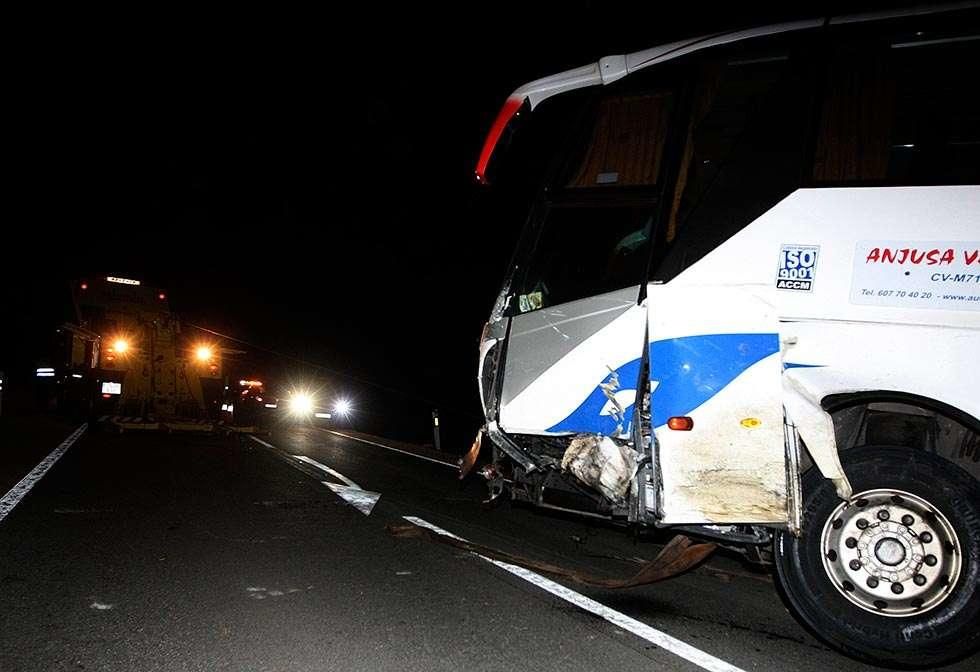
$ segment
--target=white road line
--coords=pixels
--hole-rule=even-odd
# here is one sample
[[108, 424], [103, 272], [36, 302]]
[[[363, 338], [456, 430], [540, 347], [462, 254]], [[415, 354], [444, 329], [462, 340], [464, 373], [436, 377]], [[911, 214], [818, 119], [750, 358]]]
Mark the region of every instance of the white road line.
[[368, 491], [358, 488], [350, 487], [337, 484], [326, 481], [320, 481], [326, 486], [356, 509], [368, 517], [382, 494]]
[[349, 487], [356, 489], [362, 489], [357, 483], [331, 468], [313, 459], [303, 455], [292, 455], [293, 458], [318, 468], [340, 480]]
[[60, 444], [0, 499], [0, 521], [2, 521], [45, 474], [62, 456], [67, 450], [87, 429], [87, 422], [79, 427]]
[[[362, 489], [357, 483], [331, 468], [313, 459], [303, 455], [290, 455], [294, 458], [322, 470], [340, 480], [349, 487], [357, 489]], [[278, 450], [275, 446], [251, 434], [250, 438], [263, 445], [274, 450]]]
[[[527, 569], [514, 565], [475, 554], [482, 559], [564, 600], [609, 622], [706, 670], [713, 672], [744, 672], [744, 671], [691, 645], [611, 608]], [[404, 515], [404, 519], [416, 525], [433, 531], [439, 534], [462, 540], [462, 538], [420, 518]]]
[[[338, 471], [318, 462], [312, 458], [305, 455], [292, 455], [293, 458], [313, 466], [326, 472], [335, 478], [339, 478], [346, 486], [360, 490], [364, 489], [356, 483], [348, 478]], [[267, 448], [271, 448], [276, 451], [280, 450], [267, 441], [265, 441], [254, 435], [250, 434], [249, 438], [260, 443]]]
[[[382, 493], [367, 491], [352, 480], [335, 470], [313, 459], [303, 455], [290, 455], [295, 459], [318, 468], [342, 481], [345, 485], [334, 484], [327, 481], [320, 482], [329, 488], [336, 494], [365, 515], [369, 515], [380, 498]], [[263, 445], [279, 452], [273, 445], [254, 436], [250, 437]]]
[[431, 462], [458, 470], [460, 466], [454, 462], [440, 460], [397, 448], [389, 445], [383, 444], [333, 430], [325, 429], [323, 431], [330, 433], [349, 439], [365, 443], [388, 450]]

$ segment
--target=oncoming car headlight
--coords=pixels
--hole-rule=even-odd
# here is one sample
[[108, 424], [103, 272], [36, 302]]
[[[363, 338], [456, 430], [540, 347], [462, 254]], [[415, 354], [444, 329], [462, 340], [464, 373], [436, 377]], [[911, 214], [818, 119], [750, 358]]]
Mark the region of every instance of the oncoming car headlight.
[[288, 409], [290, 414], [297, 417], [309, 416], [313, 412], [315, 404], [313, 396], [308, 393], [302, 392], [298, 392], [291, 395], [288, 401]]

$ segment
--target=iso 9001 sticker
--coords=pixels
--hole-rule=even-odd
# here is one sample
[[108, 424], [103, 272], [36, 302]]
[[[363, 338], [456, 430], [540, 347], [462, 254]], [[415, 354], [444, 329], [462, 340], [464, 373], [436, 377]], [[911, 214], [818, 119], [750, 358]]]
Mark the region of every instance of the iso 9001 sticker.
[[819, 247], [814, 245], [793, 245], [787, 244], [782, 246], [779, 257], [776, 280], [776, 288], [784, 290], [807, 291], [812, 291], [815, 278]]

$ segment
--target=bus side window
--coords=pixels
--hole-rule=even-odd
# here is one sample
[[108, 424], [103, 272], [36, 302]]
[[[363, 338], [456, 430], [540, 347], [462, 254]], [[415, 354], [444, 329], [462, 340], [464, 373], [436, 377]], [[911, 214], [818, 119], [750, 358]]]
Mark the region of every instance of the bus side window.
[[599, 103], [591, 138], [587, 144], [579, 166], [567, 183], [567, 188], [581, 188], [611, 186], [651, 186], [657, 183], [671, 106], [671, 94], [665, 90], [646, 93], [604, 97]]
[[980, 61], [980, 35], [936, 38], [934, 34], [913, 33], [884, 36], [861, 36], [834, 46], [828, 64], [826, 90], [820, 109], [811, 175], [814, 186], [849, 186], [975, 184], [980, 182], [980, 97], [972, 79], [973, 65]]
[[702, 63], [700, 70], [677, 180], [663, 232], [656, 242], [651, 280], [669, 281], [747, 225], [799, 186], [809, 94], [803, 77], [789, 56], [777, 52]]

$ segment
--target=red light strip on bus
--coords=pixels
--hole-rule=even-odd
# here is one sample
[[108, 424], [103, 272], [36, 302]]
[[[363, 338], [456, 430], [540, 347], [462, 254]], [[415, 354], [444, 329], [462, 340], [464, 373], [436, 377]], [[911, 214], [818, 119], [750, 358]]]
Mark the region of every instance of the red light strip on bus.
[[508, 98], [500, 110], [488, 134], [479, 157], [475, 172], [477, 181], [482, 184], [486, 184], [486, 170], [494, 150], [504, 130], [525, 101], [519, 98]]

